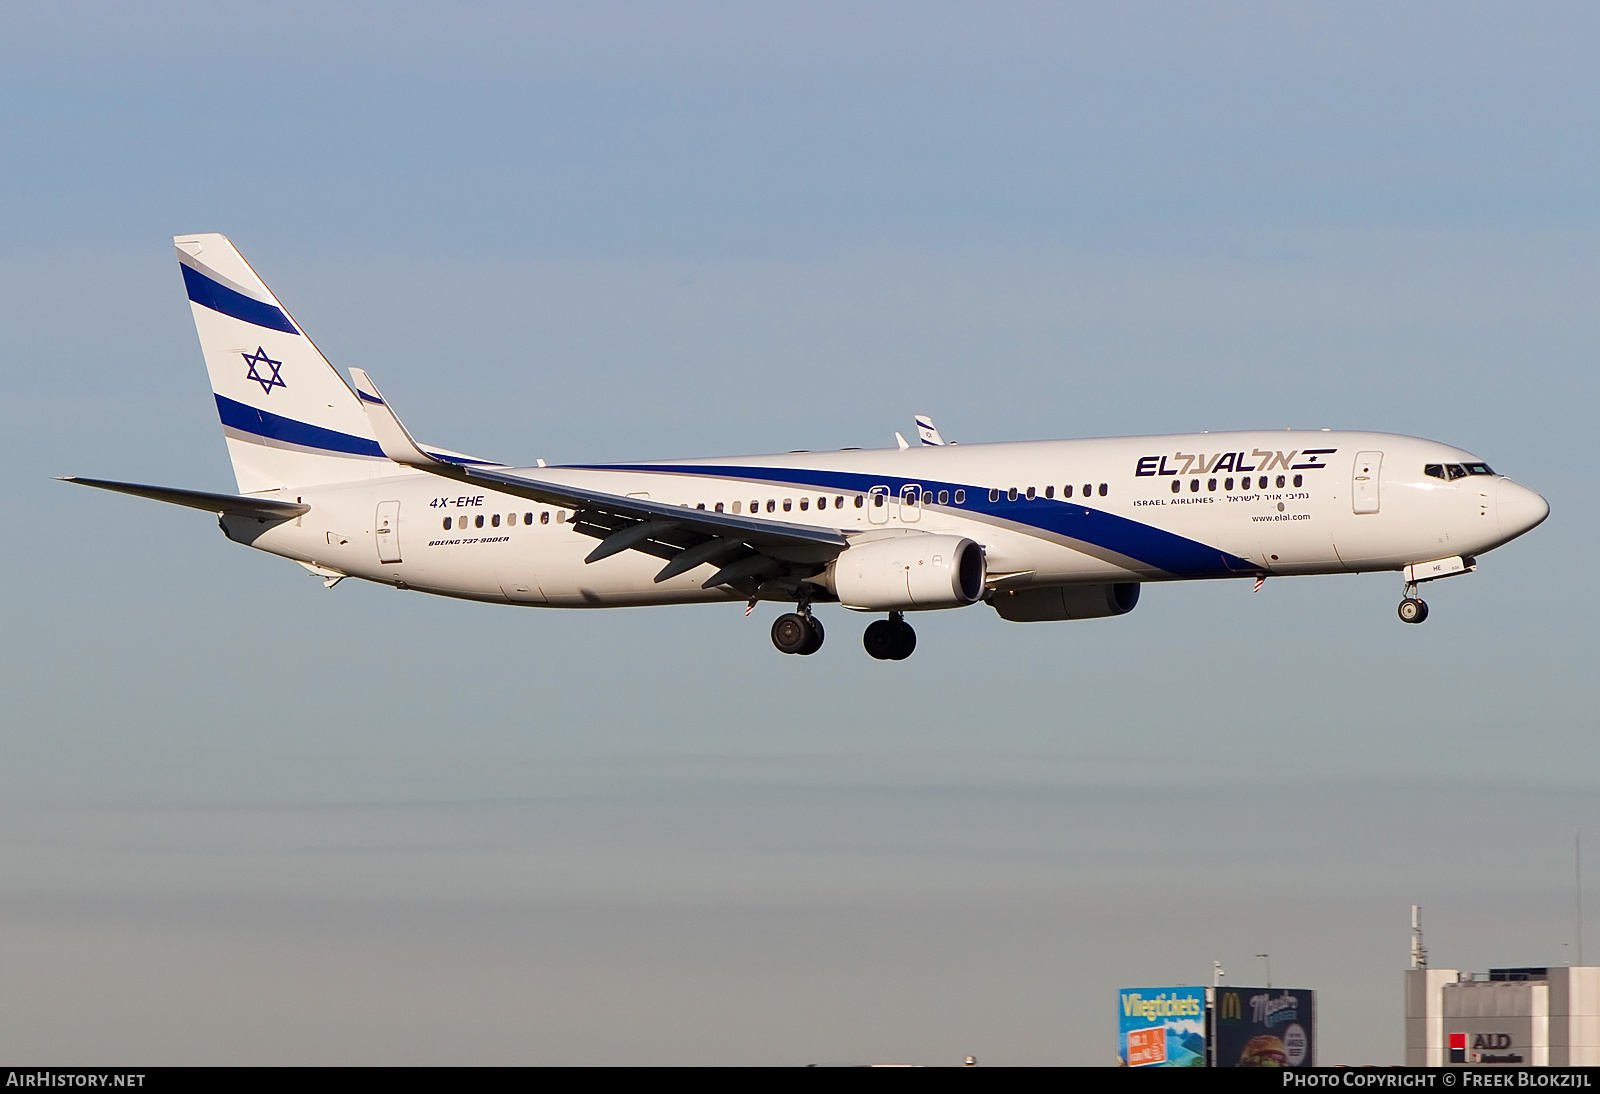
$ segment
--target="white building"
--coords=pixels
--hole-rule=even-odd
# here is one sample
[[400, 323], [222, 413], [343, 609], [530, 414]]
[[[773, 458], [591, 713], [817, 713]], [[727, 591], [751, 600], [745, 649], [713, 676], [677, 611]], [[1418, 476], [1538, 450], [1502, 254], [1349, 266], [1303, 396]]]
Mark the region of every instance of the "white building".
[[1488, 976], [1423, 966], [1405, 972], [1406, 1066], [1600, 1066], [1600, 966], [1490, 969]]

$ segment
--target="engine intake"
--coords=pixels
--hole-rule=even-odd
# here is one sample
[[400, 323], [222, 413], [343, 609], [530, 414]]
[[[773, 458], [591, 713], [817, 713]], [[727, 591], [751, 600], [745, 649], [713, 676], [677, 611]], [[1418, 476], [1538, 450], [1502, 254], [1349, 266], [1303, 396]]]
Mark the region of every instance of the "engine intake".
[[870, 542], [849, 548], [838, 556], [831, 571], [832, 587], [843, 606], [860, 611], [899, 611], [959, 607], [974, 603], [983, 597], [986, 572], [982, 548], [968, 537], [919, 533]]
[[1138, 603], [1140, 592], [1140, 583], [1130, 582], [1102, 585], [1070, 585], [997, 592], [990, 601], [1002, 618], [1015, 622], [1053, 621], [1110, 617], [1129, 613]]

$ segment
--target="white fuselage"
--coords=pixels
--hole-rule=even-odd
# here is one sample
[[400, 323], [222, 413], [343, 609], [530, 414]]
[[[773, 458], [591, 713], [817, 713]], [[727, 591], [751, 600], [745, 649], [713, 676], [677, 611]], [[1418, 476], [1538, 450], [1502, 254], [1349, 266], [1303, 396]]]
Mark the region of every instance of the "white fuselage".
[[[1472, 454], [1436, 442], [1390, 434], [1285, 431], [983, 444], [527, 469], [540, 480], [709, 510], [760, 514], [765, 519], [837, 529], [853, 542], [925, 531], [965, 536], [982, 546], [988, 575], [1008, 588], [1386, 570], [1440, 558], [1482, 554], [1533, 527], [1548, 510], [1537, 494], [1487, 470], [1450, 479], [1424, 473], [1427, 465], [1482, 466]], [[701, 587], [716, 567], [709, 564], [657, 584], [662, 559], [628, 550], [586, 565], [597, 540], [574, 530], [563, 510], [392, 465], [393, 476], [306, 487], [276, 494], [311, 506], [302, 517], [277, 524], [226, 516], [229, 537], [325, 571], [448, 596], [553, 607], [596, 607], [743, 600], [731, 587]]]

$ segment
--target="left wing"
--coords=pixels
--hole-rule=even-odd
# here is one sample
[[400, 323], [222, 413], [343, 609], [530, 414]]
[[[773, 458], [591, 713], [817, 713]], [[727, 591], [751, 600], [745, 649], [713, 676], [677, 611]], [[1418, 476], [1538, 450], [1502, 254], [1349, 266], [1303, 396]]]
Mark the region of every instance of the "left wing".
[[356, 389], [384, 453], [392, 461], [460, 482], [482, 484], [509, 495], [573, 509], [573, 529], [601, 541], [585, 560], [589, 564], [629, 549], [662, 558], [667, 563], [653, 580], [660, 583], [707, 563], [720, 567], [702, 586], [728, 585], [750, 596], [765, 581], [792, 588], [813, 576], [850, 544], [839, 530], [679, 506], [542, 480], [505, 467], [458, 463], [420, 448], [364, 371], [352, 368]]

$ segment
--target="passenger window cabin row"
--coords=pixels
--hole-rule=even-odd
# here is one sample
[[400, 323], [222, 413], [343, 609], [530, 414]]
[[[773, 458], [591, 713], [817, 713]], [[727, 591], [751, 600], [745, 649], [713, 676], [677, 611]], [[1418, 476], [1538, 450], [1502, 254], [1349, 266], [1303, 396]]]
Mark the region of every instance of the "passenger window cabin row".
[[[1249, 476], [1244, 476], [1239, 483], [1239, 489], [1244, 490], [1258, 489], [1262, 490], [1269, 489], [1271, 481], [1268, 476], [1258, 476], [1253, 479]], [[1210, 478], [1204, 481], [1207, 492], [1215, 492], [1218, 488], [1219, 482], [1218, 478]], [[1275, 481], [1275, 487], [1282, 490], [1291, 483], [1285, 475], [1277, 475]], [[1196, 478], [1189, 480], [1189, 492], [1200, 493], [1202, 480]], [[1230, 477], [1221, 480], [1223, 490], [1232, 492], [1235, 488], [1235, 479]], [[1182, 492], [1183, 480], [1173, 479], [1170, 491], [1176, 494]], [[1292, 476], [1292, 487], [1299, 488], [1303, 486], [1303, 475]]]
[[[1013, 487], [1005, 491], [1005, 499], [1013, 502], [1023, 498], [1029, 501], [1036, 500], [1038, 493], [1036, 487], [1030, 486], [1023, 490]], [[1066, 499], [1074, 498], [1075, 484], [1066, 484], [1061, 489], [1061, 498]], [[1090, 498], [1096, 493], [1094, 484], [1084, 483], [1081, 489], [1083, 498]], [[1043, 496], [1046, 500], [1053, 500], [1056, 496], [1056, 488], [1052, 485], [1044, 487]], [[1109, 484], [1101, 482], [1098, 486], [1098, 495], [1103, 498], [1109, 495]], [[992, 502], [997, 502], [1002, 499], [999, 489], [991, 488], [988, 499]]]
[[[473, 527], [484, 528], [487, 524], [491, 527], [500, 527], [503, 519], [506, 526], [515, 526], [518, 522], [518, 514], [510, 513], [503, 515], [495, 514], [478, 514], [471, 519]], [[454, 527], [464, 530], [469, 527], [469, 519], [466, 515], [454, 518], [448, 516], [443, 518], [442, 526], [447, 532]], [[533, 512], [522, 513], [522, 524], [531, 525], [536, 521]], [[551, 513], [543, 510], [539, 515], [539, 523], [550, 524]], [[564, 523], [566, 519], [566, 511], [558, 510], [556, 516], [557, 523]]]
[[[962, 505], [966, 503], [966, 490], [936, 490], [908, 484], [898, 495], [891, 495], [886, 488], [876, 488], [867, 495], [853, 495], [853, 508], [863, 508], [870, 496], [873, 508], [883, 508], [891, 496], [904, 505]], [[769, 513], [794, 511], [795, 498], [769, 499], [763, 503], [761, 499], [754, 499], [749, 503], [748, 514], [755, 515], [763, 511]], [[1031, 502], [1039, 496], [1038, 488], [1029, 486], [1024, 490], [1013, 486], [1003, 492], [998, 488], [990, 488], [989, 501], [998, 502], [1003, 498], [1014, 502], [1024, 497]], [[831, 501], [827, 496], [816, 496], [815, 505], [819, 511], [828, 509]], [[847, 508], [847, 497], [835, 496], [832, 500], [832, 508], [841, 510]], [[812, 498], [802, 497], [797, 500], [800, 512], [810, 510]], [[1061, 487], [1061, 498], [1072, 498], [1076, 489], [1073, 484]], [[1054, 485], [1043, 488], [1043, 497], [1052, 500], [1057, 496]], [[733, 501], [730, 512], [740, 516], [744, 510], [742, 501]], [[1082, 497], [1094, 496], [1095, 484], [1083, 484]], [[1108, 497], [1109, 483], [1099, 483], [1098, 496]], [[716, 512], [724, 512], [723, 502], [713, 505]], [[706, 509], [705, 503], [699, 503], [695, 508]]]
[[[890, 496], [894, 496], [901, 504], [920, 505], [937, 504], [941, 505], [966, 504], [965, 489], [937, 490], [911, 485], [904, 487], [898, 495], [891, 495], [886, 488], [875, 489], [870, 495], [854, 495], [854, 508], [862, 508], [866, 504], [865, 497], [872, 496], [874, 507], [882, 507]], [[1027, 500], [1035, 500], [1039, 493], [1035, 487], [1023, 489], [1013, 487], [1003, 492], [1007, 500], [1014, 501], [1025, 496]], [[764, 507], [766, 512], [776, 512], [779, 506], [778, 499], [766, 499]], [[815, 500], [817, 510], [827, 510], [830, 500], [825, 496], [819, 496]], [[991, 487], [988, 500], [995, 503], [1002, 499], [1002, 490]], [[846, 497], [837, 495], [833, 500], [833, 508], [846, 509]], [[762, 502], [757, 499], [750, 502], [749, 514], [762, 512]], [[1062, 498], [1072, 498], [1075, 489], [1072, 484], [1062, 487]], [[794, 499], [781, 500], [781, 511], [792, 512]], [[811, 499], [803, 496], [798, 502], [799, 510], [804, 511], [810, 507]], [[1046, 486], [1043, 492], [1045, 499], [1055, 499], [1055, 486]], [[1083, 484], [1083, 497], [1091, 497], [1094, 492], [1094, 484]], [[1108, 496], [1108, 484], [1100, 483], [1098, 490], [1100, 497]], [[741, 502], [734, 501], [731, 512], [741, 514]], [[722, 503], [717, 503], [715, 511], [723, 511]]]
[[[903, 488], [897, 499], [902, 504], [917, 505], [938, 504], [966, 504], [965, 489], [935, 491], [912, 485]], [[442, 526], [445, 531], [472, 527], [480, 528], [518, 525], [518, 513], [443, 517]], [[874, 507], [883, 508], [890, 495], [880, 488], [867, 495], [853, 495], [853, 507], [845, 495], [815, 496], [815, 509], [822, 511], [832, 509], [863, 508], [869, 495]], [[751, 499], [748, 509], [750, 516], [760, 513], [793, 512], [797, 500], [792, 498], [776, 499]], [[1035, 486], [1023, 489], [1012, 487], [1003, 492], [998, 488], [990, 488], [989, 500], [996, 503], [1004, 496], [1008, 501], [1035, 500], [1039, 493]], [[812, 496], [798, 498], [799, 511], [809, 511], [813, 503]], [[729, 507], [733, 515], [742, 515], [745, 511], [743, 501], [733, 501]], [[1061, 498], [1066, 499], [1074, 497], [1075, 484], [1061, 486]], [[1094, 484], [1082, 484], [1082, 497], [1089, 498], [1096, 493]], [[551, 512], [542, 510], [538, 515], [539, 523], [547, 525], [551, 522]], [[1056, 486], [1044, 487], [1043, 498], [1053, 500], [1056, 496]], [[523, 525], [532, 525], [535, 521], [535, 513], [529, 512], [521, 515]], [[1109, 483], [1100, 483], [1097, 490], [1100, 497], [1109, 496]], [[712, 510], [719, 513], [726, 511], [724, 502], [715, 502]], [[566, 511], [556, 512], [556, 523], [564, 523], [567, 517]], [[708, 508], [705, 502], [694, 506], [702, 511]]]
[[[749, 504], [748, 514], [754, 515], [762, 511], [762, 503], [760, 499], [754, 499]], [[826, 510], [829, 506], [829, 498], [825, 496], [818, 496], [814, 499], [817, 510]], [[836, 496], [832, 499], [833, 509], [845, 509], [847, 500], [845, 496]], [[776, 512], [779, 504], [778, 499], [765, 499], [765, 512]], [[808, 511], [813, 501], [810, 497], [801, 497], [798, 501], [798, 506], [801, 511]], [[795, 499], [786, 498], [781, 501], [782, 511], [787, 512], [794, 510]], [[732, 501], [731, 512], [736, 515], [741, 515], [743, 506], [742, 501]], [[864, 504], [864, 495], [854, 495], [854, 508], [861, 508]], [[717, 502], [714, 507], [717, 512], [724, 511], [723, 503]], [[702, 502], [696, 507], [702, 509], [707, 508]]]

